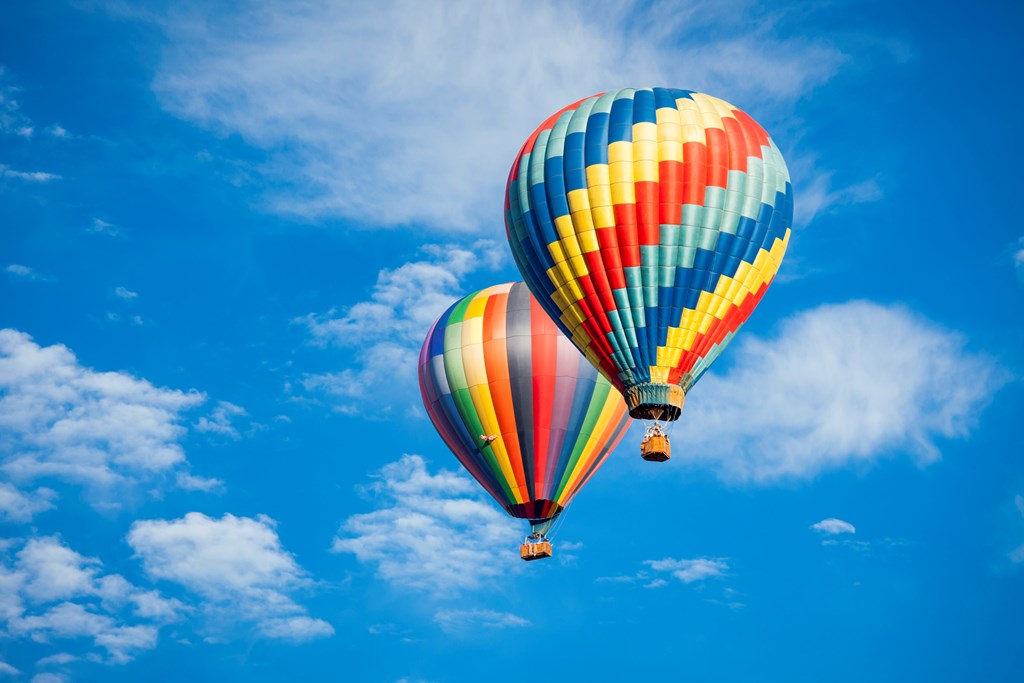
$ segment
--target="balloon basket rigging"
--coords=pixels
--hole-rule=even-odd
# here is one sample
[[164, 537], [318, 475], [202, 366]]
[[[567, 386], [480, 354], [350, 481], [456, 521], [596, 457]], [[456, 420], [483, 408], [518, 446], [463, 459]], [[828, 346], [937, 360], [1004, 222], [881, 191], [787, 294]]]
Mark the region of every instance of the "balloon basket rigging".
[[520, 558], [527, 562], [550, 557], [552, 556], [552, 544], [546, 537], [538, 535], [529, 535], [520, 546]]
[[670, 442], [668, 437], [657, 422], [652, 427], [648, 428], [641, 443], [641, 455], [644, 460], [652, 462], [663, 462], [670, 459]]

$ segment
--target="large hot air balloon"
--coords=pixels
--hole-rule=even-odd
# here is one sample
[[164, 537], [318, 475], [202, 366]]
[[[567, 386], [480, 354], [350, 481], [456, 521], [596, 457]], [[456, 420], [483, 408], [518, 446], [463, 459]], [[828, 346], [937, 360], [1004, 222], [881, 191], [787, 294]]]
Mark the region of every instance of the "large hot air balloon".
[[419, 356], [419, 381], [424, 404], [437, 431], [465, 468], [511, 516], [528, 520], [532, 531], [521, 549], [522, 558], [529, 560], [552, 555], [546, 536], [553, 522], [606, 459], [626, 431], [630, 421], [622, 398], [562, 335], [522, 282], [490, 286], [455, 303], [432, 325]]
[[[506, 195], [506, 228], [515, 260], [533, 294], [576, 346], [622, 393], [633, 418], [670, 421], [679, 418], [685, 395], [735, 335], [771, 284], [788, 245], [792, 216], [792, 190], [786, 164], [772, 139], [750, 116], [730, 104], [708, 95], [682, 89], [620, 89], [581, 100], [550, 116], [526, 141], [510, 172]], [[648, 460], [668, 459], [667, 440], [656, 421], [652, 434], [664, 445], [644, 453]]]

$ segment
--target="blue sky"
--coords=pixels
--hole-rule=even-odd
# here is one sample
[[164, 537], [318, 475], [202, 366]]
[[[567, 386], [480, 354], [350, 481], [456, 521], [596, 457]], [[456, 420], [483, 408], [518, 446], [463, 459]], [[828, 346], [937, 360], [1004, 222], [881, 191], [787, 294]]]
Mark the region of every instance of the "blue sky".
[[[1017, 681], [1024, 666], [1024, 440], [1019, 425], [1024, 408], [1024, 234], [1018, 206], [1023, 11], [994, 3], [917, 5], [898, 2], [796, 4], [507, 2], [441, 9], [430, 3], [131, 3], [87, 1], [3, 4], [0, 16], [0, 681], [347, 680], [413, 683], [516, 679], [538, 663], [560, 680]], [[738, 339], [691, 393], [673, 433], [674, 459], [660, 466], [640, 461], [636, 429], [577, 499], [555, 538], [556, 558], [525, 565], [514, 554], [524, 528], [478, 492], [425, 419], [415, 381], [415, 353], [431, 322], [452, 300], [487, 285], [519, 279], [503, 236], [502, 203], [506, 172], [523, 140], [549, 112], [599, 90], [648, 84], [704, 90], [744, 108], [772, 134], [789, 163], [795, 190], [794, 236], [778, 280]], [[457, 562], [444, 552], [452, 543], [466, 551]]]

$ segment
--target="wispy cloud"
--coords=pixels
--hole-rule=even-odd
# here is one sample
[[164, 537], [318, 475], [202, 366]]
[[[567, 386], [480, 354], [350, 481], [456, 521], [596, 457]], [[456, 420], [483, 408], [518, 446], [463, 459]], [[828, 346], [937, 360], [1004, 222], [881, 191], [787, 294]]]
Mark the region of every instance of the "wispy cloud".
[[393, 391], [394, 386], [416, 387], [416, 364], [419, 347], [430, 326], [443, 311], [461, 295], [464, 279], [478, 270], [493, 270], [504, 264], [507, 248], [491, 240], [479, 240], [468, 246], [430, 244], [420, 248], [424, 258], [408, 262], [396, 268], [381, 270], [369, 299], [355, 303], [340, 311], [333, 309], [323, 314], [309, 314], [294, 321], [307, 327], [313, 344], [324, 346], [332, 345], [355, 349], [355, 366], [339, 372], [305, 375], [298, 384], [307, 391], [325, 396], [342, 412], [358, 412], [359, 404], [373, 404], [376, 414], [389, 410], [392, 403], [401, 400], [418, 400], [413, 390], [397, 397]]
[[855, 527], [851, 524], [845, 521], [835, 518], [828, 518], [811, 525], [811, 529], [829, 535], [852, 534], [856, 533]]
[[219, 434], [235, 440], [242, 439], [236, 425], [237, 421], [248, 416], [247, 411], [241, 407], [226, 401], [219, 401], [209, 415], [200, 417], [194, 428], [200, 432]]
[[31, 119], [21, 111], [17, 96], [20, 89], [14, 83], [9, 73], [4, 66], [0, 64], [0, 134], [12, 134], [24, 137], [32, 135], [33, 125]]
[[11, 168], [3, 164], [0, 164], [0, 177], [7, 178], [34, 183], [47, 183], [52, 181], [61, 179], [61, 175], [40, 171], [24, 171]]
[[111, 237], [115, 237], [120, 236], [121, 232], [119, 227], [103, 219], [96, 217], [92, 217], [87, 231], [91, 233], [101, 234]]
[[44, 487], [38, 488], [34, 491], [21, 491], [7, 482], [0, 482], [0, 521], [25, 522], [30, 521], [37, 513], [54, 507], [52, 502], [57, 496], [56, 492]]
[[1012, 259], [1019, 279], [1021, 283], [1024, 283], [1024, 236], [1018, 240], [1015, 250], [1013, 252]]
[[[1009, 553], [1009, 559], [1015, 563], [1024, 563], [1024, 544], [1022, 544]], [[1024, 517], [1024, 496], [1018, 495], [1015, 496], [1015, 504], [1022, 517]]]
[[137, 292], [128, 289], [122, 286], [119, 286], [114, 289], [114, 295], [120, 299], [129, 300], [134, 300], [139, 296]]
[[375, 566], [377, 577], [402, 588], [439, 595], [449, 595], [477, 589], [519, 570], [516, 550], [521, 534], [514, 522], [489, 501], [483, 500], [474, 482], [462, 474], [446, 470], [431, 474], [421, 456], [405, 455], [401, 459], [382, 468], [366, 490], [378, 507], [372, 512], [352, 515], [344, 522], [332, 546], [334, 552], [353, 554], [361, 562]]
[[52, 282], [56, 280], [52, 276], [44, 274], [30, 267], [20, 264], [10, 264], [4, 269], [8, 274], [17, 278], [42, 282]]
[[261, 171], [266, 181], [270, 210], [310, 217], [346, 216], [367, 227], [418, 222], [440, 230], [477, 230], [492, 223], [501, 203], [505, 177], [519, 146], [544, 117], [573, 100], [622, 85], [672, 85], [711, 91], [750, 110], [791, 110], [799, 98], [830, 79], [846, 58], [829, 41], [798, 34], [785, 38], [771, 28], [780, 11], [751, 2], [662, 4], [639, 2], [568, 2], [515, 0], [501, 3], [438, 4], [396, 0], [344, 6], [324, 0], [296, 4], [288, 2], [248, 2], [226, 11], [204, 3], [178, 4], [173, 14], [141, 13], [163, 30], [168, 40], [152, 87], [170, 112], [222, 134], [236, 134], [269, 156]]
[[685, 559], [665, 558], [661, 560], [648, 560], [643, 563], [656, 572], [668, 572], [673, 577], [686, 584], [704, 581], [705, 579], [723, 576], [728, 572], [729, 566], [726, 558], [707, 558]]
[[843, 207], [882, 200], [883, 194], [882, 188], [876, 179], [868, 179], [843, 186], [836, 186], [834, 172], [821, 167], [818, 161], [807, 157], [800, 157], [790, 162], [792, 176], [803, 180], [796, 189], [800, 200], [795, 204], [794, 224], [798, 227], [808, 226], [820, 215], [836, 212]]
[[885, 306], [863, 300], [811, 309], [784, 320], [776, 337], [768, 339], [747, 336], [728, 351], [734, 365], [721, 375], [710, 373], [691, 391], [674, 436], [687, 443], [686, 456], [692, 462], [710, 466], [729, 479], [766, 482], [784, 478], [807, 478], [827, 469], [870, 463], [882, 456], [908, 450], [922, 465], [940, 458], [939, 439], [966, 438], [992, 396], [1009, 378], [992, 358], [966, 350], [965, 339], [899, 306]]
[[179, 439], [185, 434], [184, 414], [206, 400], [202, 394], [158, 387], [124, 372], [99, 372], [80, 364], [74, 354], [63, 345], [39, 346], [25, 333], [10, 329], [0, 331], [0, 472], [17, 482], [53, 478], [86, 486], [94, 499], [114, 499], [116, 494], [143, 482], [150, 482], [187, 465]]
[[310, 617], [292, 596], [296, 591], [310, 586], [310, 580], [291, 554], [284, 550], [275, 529], [275, 522], [266, 516], [250, 518], [226, 514], [219, 520], [193, 511], [180, 519], [136, 521], [132, 526], [126, 540], [142, 561], [147, 574], [154, 579], [171, 581], [184, 587], [201, 599], [200, 607], [209, 619], [208, 628], [218, 635], [231, 630], [238, 621], [251, 624], [256, 632], [268, 638], [299, 642], [332, 635], [335, 629], [327, 622]]
[[496, 629], [519, 628], [529, 626], [530, 622], [518, 615], [486, 609], [473, 609], [469, 610], [439, 610], [434, 617], [434, 622], [438, 624], [441, 629], [447, 632], [461, 632], [474, 631], [478, 629]]
[[647, 560], [643, 562], [650, 570], [641, 570], [633, 574], [597, 577], [595, 583], [638, 585], [648, 589], [658, 589], [669, 585], [670, 581], [657, 575], [666, 574], [685, 584], [700, 584], [706, 579], [726, 576], [730, 567], [727, 558], [711, 558], [677, 559], [669, 557], [659, 560]]

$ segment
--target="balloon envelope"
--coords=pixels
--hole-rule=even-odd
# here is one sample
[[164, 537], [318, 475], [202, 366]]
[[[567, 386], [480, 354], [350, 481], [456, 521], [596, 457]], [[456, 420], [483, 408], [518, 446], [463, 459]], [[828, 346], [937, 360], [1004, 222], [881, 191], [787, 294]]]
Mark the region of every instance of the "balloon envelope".
[[523, 283], [510, 283], [487, 288], [453, 304], [431, 328], [420, 353], [419, 377], [424, 406], [442, 438], [471, 475], [514, 517], [528, 519], [542, 535], [549, 521], [559, 514], [610, 454], [626, 430], [630, 421], [622, 398], [557, 329]]
[[526, 141], [510, 172], [506, 195], [506, 228], [515, 259], [531, 291], [574, 344], [623, 392], [633, 417], [676, 419], [686, 393], [736, 334], [771, 284], [787, 247], [792, 219], [792, 190], [786, 165], [774, 142], [752, 118], [734, 106], [708, 95], [682, 89], [621, 89], [581, 100], [548, 118]]

